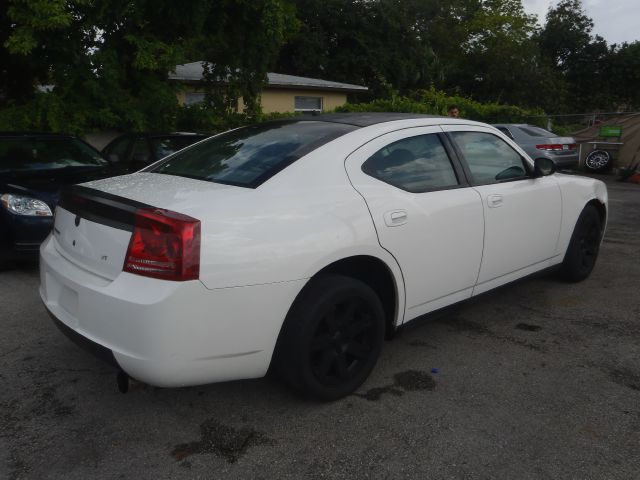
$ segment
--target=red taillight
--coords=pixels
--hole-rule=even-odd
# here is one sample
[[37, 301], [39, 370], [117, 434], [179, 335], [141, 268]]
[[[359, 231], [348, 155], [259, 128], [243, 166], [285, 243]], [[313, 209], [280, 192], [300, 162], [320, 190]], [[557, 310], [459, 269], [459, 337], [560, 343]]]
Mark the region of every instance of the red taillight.
[[540, 145], [536, 145], [536, 149], [543, 150], [562, 150], [564, 145], [560, 144], [542, 144]]
[[200, 221], [188, 216], [162, 209], [146, 208], [137, 210], [136, 215], [135, 227], [128, 248], [123, 269], [127, 272], [150, 277], [176, 281], [182, 281], [198, 279], [200, 262]]
[[577, 148], [577, 144], [539, 144], [541, 145], [536, 145], [536, 149], [543, 150], [549, 150], [553, 151], [562, 150], [574, 150]]

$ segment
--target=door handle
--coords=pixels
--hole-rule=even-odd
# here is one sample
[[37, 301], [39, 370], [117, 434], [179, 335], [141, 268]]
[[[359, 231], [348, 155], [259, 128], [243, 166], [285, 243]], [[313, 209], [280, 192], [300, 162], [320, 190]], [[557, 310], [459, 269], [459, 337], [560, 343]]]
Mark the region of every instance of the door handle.
[[489, 208], [496, 208], [502, 206], [503, 202], [503, 196], [498, 194], [487, 195], [487, 204]]
[[386, 225], [390, 227], [398, 226], [402, 225], [406, 223], [408, 219], [408, 215], [406, 211], [402, 210], [396, 210], [394, 211], [386, 212], [384, 215], [384, 220]]

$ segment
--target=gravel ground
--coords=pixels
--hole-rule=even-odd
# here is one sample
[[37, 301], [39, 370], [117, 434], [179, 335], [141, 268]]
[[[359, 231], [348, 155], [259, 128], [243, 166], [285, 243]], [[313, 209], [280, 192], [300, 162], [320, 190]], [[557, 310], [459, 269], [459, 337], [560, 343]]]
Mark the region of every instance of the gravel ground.
[[599, 261], [590, 279], [578, 284], [564, 284], [550, 276], [528, 279], [483, 296], [404, 331], [385, 346], [382, 357], [370, 378], [356, 394], [336, 402], [323, 404], [300, 399], [273, 378], [170, 390], [135, 384], [125, 396], [118, 392], [113, 371], [82, 351], [62, 336], [50, 321], [38, 298], [38, 267], [26, 267], [0, 274], [0, 421], [0, 479], [27, 479], [322, 478], [547, 479], [640, 479], [640, 192], [640, 186], [610, 182], [611, 214]]

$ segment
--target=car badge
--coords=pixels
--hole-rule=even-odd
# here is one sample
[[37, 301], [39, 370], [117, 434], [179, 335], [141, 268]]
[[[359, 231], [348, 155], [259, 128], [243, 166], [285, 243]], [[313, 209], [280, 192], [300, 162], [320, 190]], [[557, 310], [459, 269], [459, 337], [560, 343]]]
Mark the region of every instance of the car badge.
[[80, 216], [76, 216], [75, 218], [75, 222], [74, 222], [76, 227], [79, 226], [81, 218]]

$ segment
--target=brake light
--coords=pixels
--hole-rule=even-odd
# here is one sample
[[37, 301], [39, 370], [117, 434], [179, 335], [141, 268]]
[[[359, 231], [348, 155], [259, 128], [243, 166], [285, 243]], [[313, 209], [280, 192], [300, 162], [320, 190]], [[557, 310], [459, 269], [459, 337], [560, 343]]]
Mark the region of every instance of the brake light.
[[200, 263], [200, 234], [201, 228], [200, 221], [188, 216], [167, 210], [151, 208], [145, 208], [136, 210], [135, 227], [129, 243], [124, 265], [123, 271], [149, 277], [177, 281], [182, 281], [198, 279]]
[[562, 150], [564, 145], [560, 144], [542, 144], [540, 145], [536, 145], [536, 149], [543, 150]]
[[574, 150], [577, 148], [577, 144], [573, 143], [575, 144], [546, 144], [536, 145], [536, 149], [543, 150], [548, 150], [552, 151], [561, 150]]

